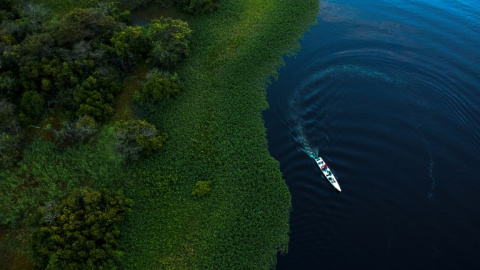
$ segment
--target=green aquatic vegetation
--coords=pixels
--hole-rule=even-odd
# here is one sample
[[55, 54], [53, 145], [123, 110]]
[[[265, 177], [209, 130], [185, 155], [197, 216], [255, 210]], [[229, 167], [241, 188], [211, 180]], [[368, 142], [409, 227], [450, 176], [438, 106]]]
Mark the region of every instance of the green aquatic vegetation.
[[[277, 253], [287, 251], [289, 226], [290, 195], [279, 170], [278, 162], [272, 159], [268, 152], [261, 112], [268, 107], [265, 97], [265, 87], [269, 79], [283, 62], [281, 56], [299, 47], [297, 41], [315, 19], [318, 6], [317, 1], [272, 0], [264, 1], [225, 1], [219, 1], [218, 10], [213, 13], [189, 19], [189, 25], [192, 30], [191, 53], [177, 70], [182, 81], [182, 92], [173, 99], [151, 108], [146, 119], [160, 128], [169, 132], [169, 138], [158, 157], [148, 158], [131, 170], [144, 172], [145, 179], [127, 193], [137, 201], [125, 226], [126, 230], [123, 246], [126, 251], [122, 266], [126, 269], [154, 269], [158, 267], [168, 269], [270, 269], [275, 265]], [[162, 179], [154, 174], [174, 175], [178, 178], [177, 189], [149, 197], [143, 194]], [[215, 178], [215, 184], [208, 194], [200, 200], [192, 199], [192, 189], [198, 181], [207, 181]]]

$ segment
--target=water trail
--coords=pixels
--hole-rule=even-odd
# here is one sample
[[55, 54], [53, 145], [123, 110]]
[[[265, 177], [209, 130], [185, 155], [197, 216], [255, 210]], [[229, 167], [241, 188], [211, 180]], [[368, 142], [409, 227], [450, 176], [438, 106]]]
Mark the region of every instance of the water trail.
[[318, 155], [318, 149], [312, 148], [310, 143], [304, 132], [304, 126], [302, 118], [299, 115], [297, 103], [298, 101], [298, 91], [296, 91], [293, 96], [290, 102], [290, 113], [287, 122], [289, 123], [289, 127], [292, 133], [292, 137], [295, 142], [297, 146], [297, 150], [301, 151], [305, 153], [309, 156], [315, 159]]
[[304, 152], [305, 153], [309, 156], [314, 159], [319, 156], [318, 155], [318, 149], [314, 148], [312, 148], [310, 143], [304, 134], [303, 127], [302, 125], [297, 125], [294, 129], [294, 135], [293, 137], [295, 141], [296, 141], [298, 146], [297, 149]]
[[[315, 97], [315, 91], [320, 91], [323, 89], [319, 89], [315, 86], [325, 78], [332, 80], [344, 79], [347, 77], [352, 78], [365, 77], [391, 84], [402, 84], [405, 82], [398, 78], [391, 77], [389, 74], [384, 73], [372, 68], [353, 64], [340, 64], [329, 66], [319, 70], [304, 80], [293, 92], [289, 104], [289, 113], [287, 117], [287, 121], [292, 132], [293, 139], [297, 144], [298, 150], [304, 152], [312, 158], [318, 157], [318, 148], [314, 148], [307, 137], [307, 132], [305, 132], [306, 122], [309, 119], [303, 119], [302, 115], [305, 110], [303, 99], [310, 99]], [[317, 120], [318, 125], [323, 126], [328, 119], [333, 114], [335, 109], [326, 102], [316, 104], [322, 104], [321, 113], [321, 118]], [[321, 135], [326, 139], [322, 141], [328, 141], [328, 134], [324, 132]], [[322, 148], [325, 151], [328, 145], [326, 143]], [[326, 98], [333, 98], [330, 93]]]

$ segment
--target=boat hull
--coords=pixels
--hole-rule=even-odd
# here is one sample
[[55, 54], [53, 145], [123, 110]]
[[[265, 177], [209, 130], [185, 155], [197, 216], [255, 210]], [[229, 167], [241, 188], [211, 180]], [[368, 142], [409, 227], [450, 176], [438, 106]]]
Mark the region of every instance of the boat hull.
[[342, 191], [338, 182], [336, 178], [325, 162], [321, 157], [317, 157], [319, 158], [315, 158], [315, 160], [318, 166], [327, 180], [336, 190], [340, 192]]

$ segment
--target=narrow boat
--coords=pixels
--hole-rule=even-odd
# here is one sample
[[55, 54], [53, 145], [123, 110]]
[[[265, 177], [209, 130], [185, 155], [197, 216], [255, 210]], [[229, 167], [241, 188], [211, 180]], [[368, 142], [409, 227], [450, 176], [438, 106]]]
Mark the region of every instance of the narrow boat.
[[341, 192], [341, 189], [336, 178], [328, 167], [324, 160], [320, 157], [315, 157], [317, 158], [314, 158], [317, 164], [326, 178], [330, 183], [332, 185], [340, 192]]

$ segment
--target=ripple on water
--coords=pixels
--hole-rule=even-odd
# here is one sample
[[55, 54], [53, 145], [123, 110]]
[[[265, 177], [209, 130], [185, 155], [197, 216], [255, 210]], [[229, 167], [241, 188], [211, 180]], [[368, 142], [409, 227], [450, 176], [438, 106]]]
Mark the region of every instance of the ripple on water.
[[[280, 72], [279, 82], [269, 87], [268, 98], [272, 108], [264, 114], [268, 131], [270, 151], [280, 162], [282, 171], [292, 194], [292, 202], [290, 255], [281, 258], [277, 269], [356, 269], [360, 268], [371, 269], [448, 269], [458, 265], [466, 269], [473, 265], [480, 266], [480, 262], [474, 254], [480, 240], [480, 216], [475, 214], [480, 206], [477, 168], [480, 163], [480, 73], [478, 66], [480, 41], [476, 30], [480, 19], [480, 1], [417, 1], [371, 0], [361, 1], [336, 0], [322, 2], [318, 25], [306, 36], [297, 59], [288, 59], [286, 68]], [[310, 156], [313, 152], [324, 158], [337, 177], [343, 192], [338, 194], [324, 178]]]

